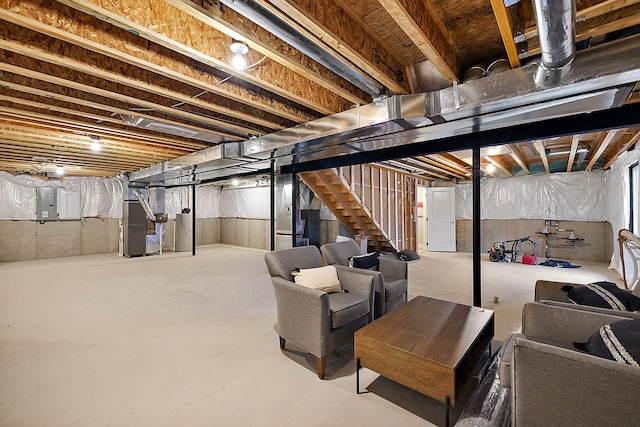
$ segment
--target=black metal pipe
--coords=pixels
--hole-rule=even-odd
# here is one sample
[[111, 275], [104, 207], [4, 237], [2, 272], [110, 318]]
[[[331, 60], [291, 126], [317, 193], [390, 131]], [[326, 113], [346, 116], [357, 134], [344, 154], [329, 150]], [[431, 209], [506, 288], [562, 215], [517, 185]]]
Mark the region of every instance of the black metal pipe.
[[275, 250], [275, 235], [276, 231], [275, 222], [276, 221], [275, 214], [275, 193], [276, 189], [275, 180], [275, 159], [272, 158], [270, 165], [270, 250], [273, 251]]
[[291, 198], [292, 202], [291, 205], [292, 227], [292, 247], [296, 247], [297, 239], [296, 241], [297, 225], [297, 217], [298, 203], [299, 185], [297, 175], [294, 171], [292, 174], [292, 193]]
[[473, 146], [472, 159], [472, 178], [473, 220], [472, 224], [473, 246], [473, 253], [472, 257], [473, 263], [473, 305], [480, 307], [482, 299], [481, 296], [481, 266], [480, 261], [481, 240], [480, 191], [481, 187], [480, 164], [480, 145]]
[[192, 243], [192, 256], [196, 256], [196, 187], [195, 183], [192, 187]]

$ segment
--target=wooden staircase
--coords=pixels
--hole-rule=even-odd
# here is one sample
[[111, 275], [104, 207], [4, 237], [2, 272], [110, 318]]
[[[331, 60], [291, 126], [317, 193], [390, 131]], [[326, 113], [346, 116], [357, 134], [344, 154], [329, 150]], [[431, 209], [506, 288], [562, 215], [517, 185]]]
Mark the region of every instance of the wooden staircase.
[[[403, 208], [399, 214], [397, 208], [395, 188], [393, 197], [377, 194], [388, 190], [381, 187], [379, 179], [377, 187], [373, 181], [366, 183], [361, 169], [354, 169], [354, 166], [340, 169], [327, 169], [319, 171], [300, 173], [299, 177], [315, 194], [347, 229], [354, 236], [367, 236], [369, 248], [381, 251], [394, 251], [415, 246], [415, 226], [411, 237], [406, 238], [405, 223], [412, 222], [405, 219]], [[367, 177], [374, 176], [373, 169], [369, 166]], [[359, 178], [356, 186], [352, 178], [357, 175]], [[395, 178], [388, 178], [389, 182], [395, 182]], [[398, 239], [398, 230], [403, 237]], [[355, 168], [364, 168], [364, 166], [356, 166]], [[394, 211], [392, 216], [389, 211]], [[406, 217], [413, 216], [409, 213]], [[397, 189], [402, 191], [407, 189]], [[365, 196], [365, 187], [367, 192]]]

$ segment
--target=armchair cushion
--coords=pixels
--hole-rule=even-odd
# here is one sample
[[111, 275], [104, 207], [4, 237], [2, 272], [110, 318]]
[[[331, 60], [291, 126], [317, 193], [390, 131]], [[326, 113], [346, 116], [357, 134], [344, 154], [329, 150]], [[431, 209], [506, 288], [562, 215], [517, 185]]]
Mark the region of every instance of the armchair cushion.
[[355, 294], [345, 292], [341, 293], [334, 293], [329, 295], [329, 301], [331, 316], [331, 328], [335, 329], [355, 321], [355, 320], [368, 314], [370, 310], [369, 300], [365, 297]]
[[336, 269], [334, 266], [323, 266], [325, 267], [320, 267], [305, 269], [297, 269], [292, 272], [295, 283], [306, 287], [320, 290], [329, 293], [342, 292], [342, 288], [339, 281]]
[[584, 285], [586, 286], [575, 287], [571, 285], [564, 285], [561, 289], [567, 293], [570, 300], [578, 304], [617, 310], [628, 311], [635, 311], [640, 310], [640, 298], [610, 282], [602, 281]]
[[630, 320], [617, 321], [602, 327], [597, 332], [592, 335], [586, 343], [586, 349], [588, 353], [597, 356], [638, 367], [640, 366], [640, 320]]
[[373, 252], [363, 255], [353, 256], [349, 258], [349, 267], [356, 268], [371, 270], [378, 270], [378, 256], [377, 252]]

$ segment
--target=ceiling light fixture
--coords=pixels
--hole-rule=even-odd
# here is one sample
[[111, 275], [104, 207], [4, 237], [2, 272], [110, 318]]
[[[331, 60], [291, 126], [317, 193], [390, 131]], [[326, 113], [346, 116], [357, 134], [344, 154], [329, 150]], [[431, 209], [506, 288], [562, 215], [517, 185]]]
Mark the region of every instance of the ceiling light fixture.
[[233, 187], [238, 187], [239, 185], [239, 180], [237, 179], [233, 179], [231, 184], [232, 184]]
[[96, 152], [101, 150], [100, 137], [101, 136], [93, 135], [91, 137], [91, 144], [90, 146], [91, 150]]
[[65, 171], [64, 172], [64, 168], [60, 166], [58, 166], [55, 171], [56, 175], [61, 176], [63, 176]]
[[496, 166], [492, 164], [488, 164], [486, 168], [486, 169], [488, 173], [491, 173], [495, 172], [496, 168]]
[[244, 70], [247, 66], [247, 60], [246, 55], [249, 50], [248, 46], [244, 42], [233, 39], [230, 47], [230, 51], [234, 54], [231, 60], [231, 64], [234, 69], [239, 70]]

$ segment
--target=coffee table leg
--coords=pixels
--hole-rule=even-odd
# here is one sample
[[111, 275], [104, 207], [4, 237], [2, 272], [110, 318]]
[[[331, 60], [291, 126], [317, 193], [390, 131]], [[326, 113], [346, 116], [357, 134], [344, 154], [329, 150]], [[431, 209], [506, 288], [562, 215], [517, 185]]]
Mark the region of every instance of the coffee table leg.
[[360, 359], [358, 358], [356, 358], [356, 388], [357, 394], [360, 394], [359, 381], [359, 372], [361, 367], [360, 364]]
[[449, 427], [450, 403], [450, 397], [447, 395], [445, 398], [446, 413], [445, 414], [445, 426], [448, 427]]

